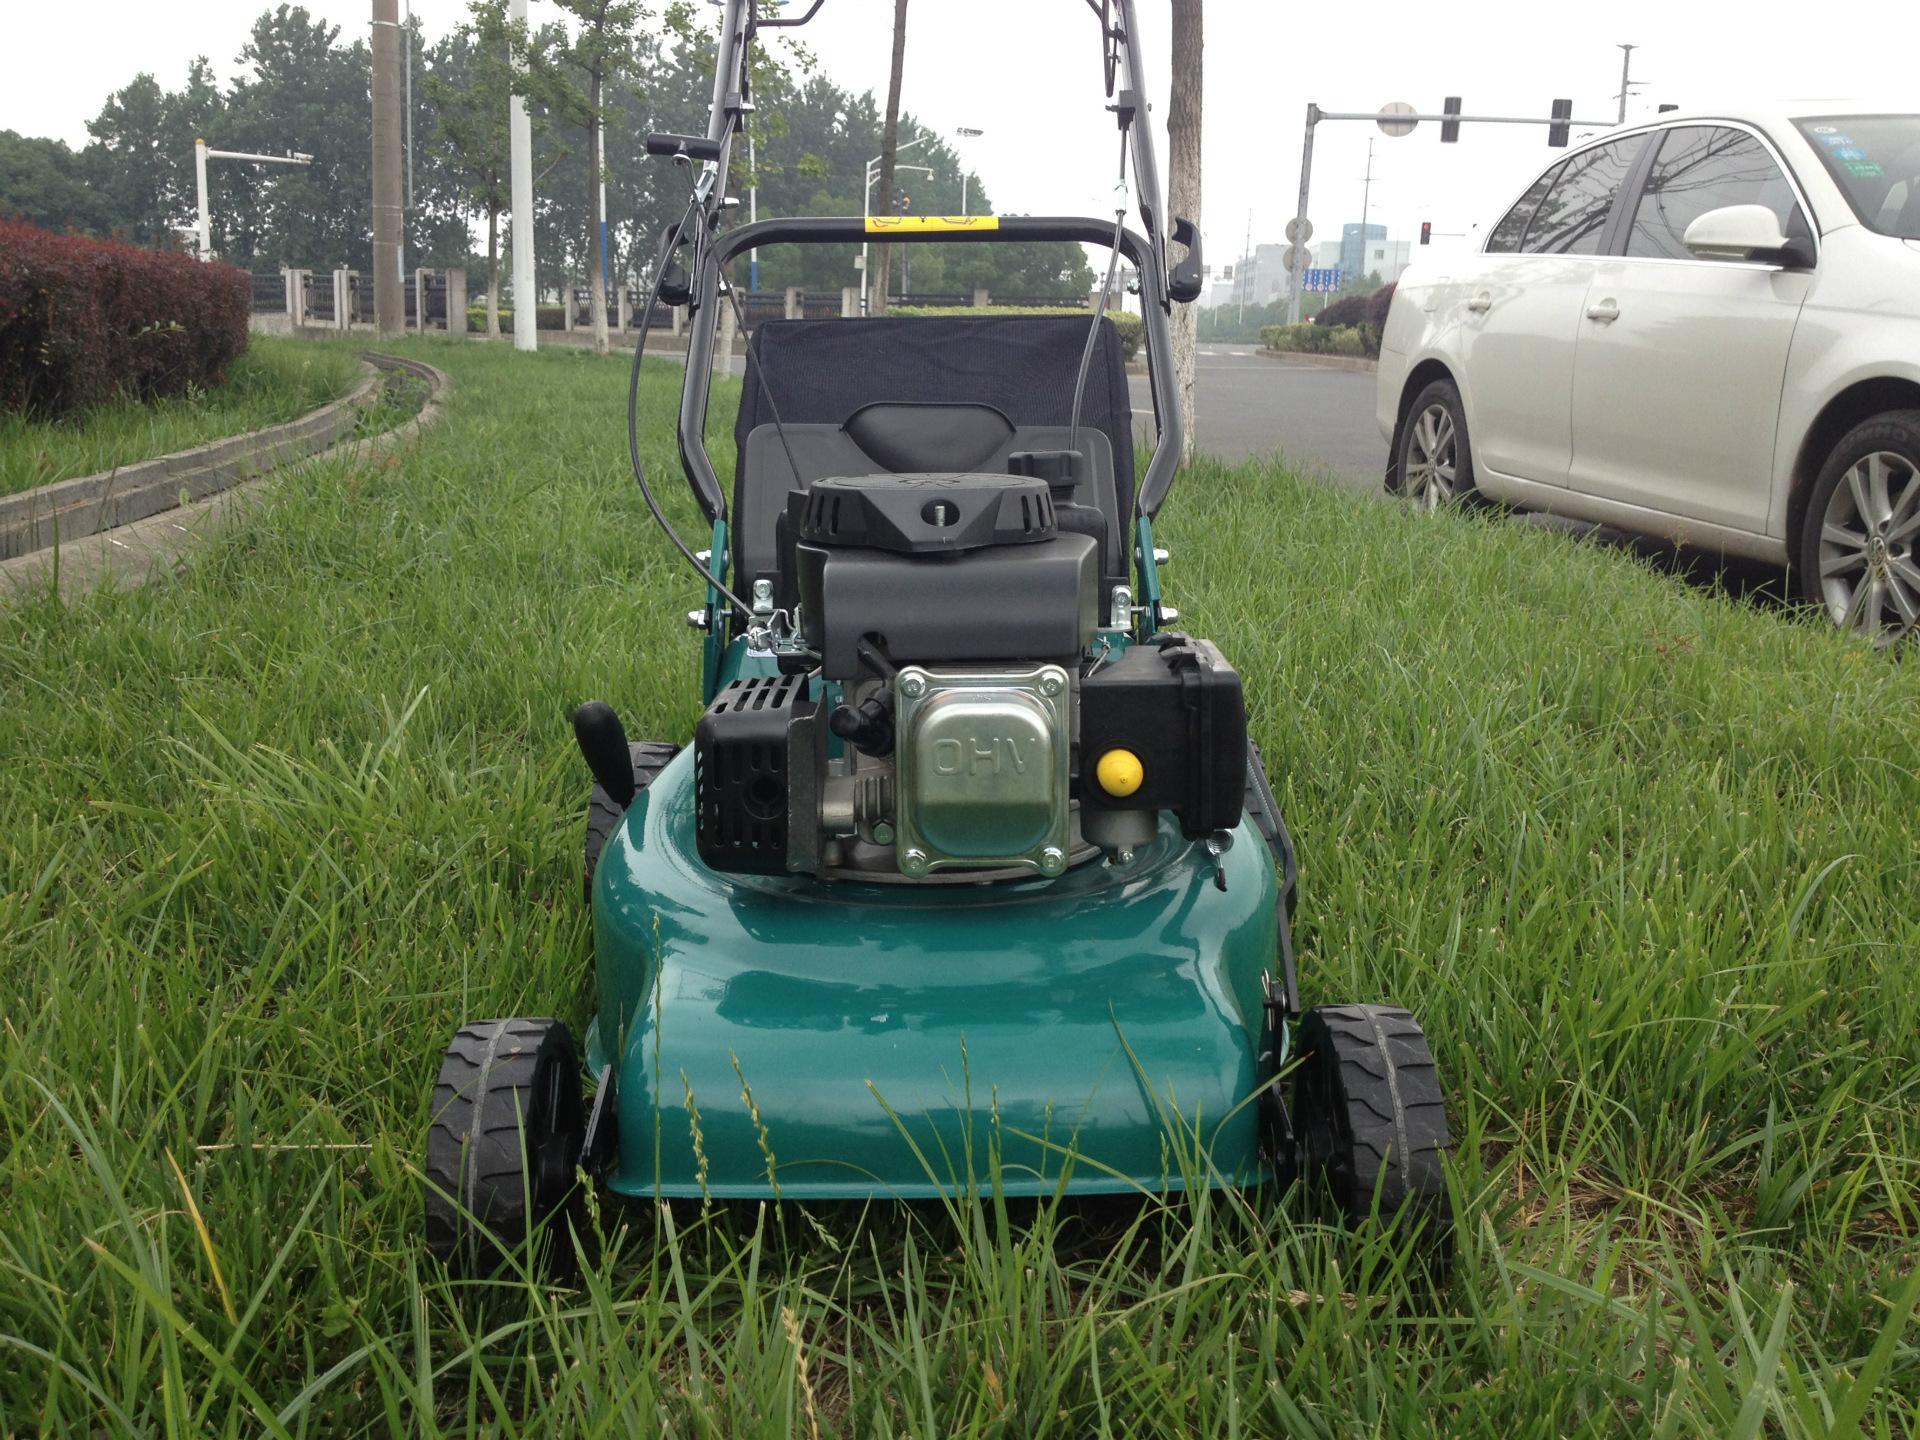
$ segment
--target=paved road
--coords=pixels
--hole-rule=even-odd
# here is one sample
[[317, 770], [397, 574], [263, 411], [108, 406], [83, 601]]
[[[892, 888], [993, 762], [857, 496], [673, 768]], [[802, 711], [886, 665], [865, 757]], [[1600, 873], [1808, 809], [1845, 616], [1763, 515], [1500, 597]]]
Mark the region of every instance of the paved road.
[[[1200, 347], [1196, 376], [1199, 440], [1202, 451], [1231, 461], [1278, 451], [1290, 462], [1357, 493], [1378, 494], [1388, 451], [1374, 421], [1375, 376], [1369, 374], [1288, 364], [1262, 357], [1251, 344], [1207, 344]], [[1151, 429], [1152, 406], [1145, 376], [1134, 376], [1131, 383], [1136, 420]]]

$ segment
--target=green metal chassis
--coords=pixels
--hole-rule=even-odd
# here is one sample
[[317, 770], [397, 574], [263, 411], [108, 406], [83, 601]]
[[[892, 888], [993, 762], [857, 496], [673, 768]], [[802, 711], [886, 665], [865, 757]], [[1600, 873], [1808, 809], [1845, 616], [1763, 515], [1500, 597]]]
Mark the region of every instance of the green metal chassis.
[[[1163, 819], [1160, 836], [1124, 870], [1093, 859], [1059, 877], [980, 884], [904, 885], [715, 873], [697, 858], [690, 751], [683, 751], [635, 801], [601, 855], [592, 892], [599, 1009], [585, 1040], [592, 1075], [614, 1067], [619, 1155], [606, 1183], [626, 1196], [750, 1198], [932, 1197], [996, 1179], [1006, 1194], [1096, 1193], [1258, 1183], [1267, 1178], [1254, 1096], [1273, 1076], [1262, 980], [1277, 956], [1277, 881], [1267, 844], [1243, 815], [1216, 886], [1214, 857]], [[773, 668], [729, 644], [708, 683]]]

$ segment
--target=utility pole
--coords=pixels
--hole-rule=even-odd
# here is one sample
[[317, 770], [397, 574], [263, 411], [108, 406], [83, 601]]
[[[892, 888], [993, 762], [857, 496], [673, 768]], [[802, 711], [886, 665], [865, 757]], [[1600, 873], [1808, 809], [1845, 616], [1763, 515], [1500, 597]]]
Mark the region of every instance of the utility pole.
[[1371, 166], [1374, 149], [1374, 137], [1369, 136], [1367, 165], [1363, 180], [1363, 202], [1358, 251], [1356, 258], [1356, 278], [1363, 277], [1365, 272], [1364, 264], [1367, 238], [1368, 218], [1370, 211], [1370, 188]]
[[1629, 82], [1631, 53], [1637, 46], [1630, 44], [1621, 44], [1617, 47], [1623, 49], [1623, 59], [1621, 87], [1618, 98], [1619, 102], [1617, 123], [1624, 123], [1629, 92]]
[[372, 0], [372, 77], [373, 253], [376, 334], [383, 339], [402, 335], [405, 329], [404, 286], [401, 268], [402, 204], [400, 86], [400, 29], [397, 0]]
[[[536, 288], [533, 218], [533, 185], [530, 124], [524, 96], [516, 94], [509, 98], [511, 197], [511, 231], [514, 345], [517, 350], [531, 352], [537, 349], [538, 298]], [[510, 0], [510, 20], [522, 28], [527, 22], [527, 0]], [[527, 68], [525, 51], [517, 48], [512, 58], [516, 73], [524, 75]]]
[[1248, 278], [1247, 272], [1251, 256], [1251, 210], [1247, 215], [1246, 236], [1238, 274], [1239, 284], [1239, 307], [1237, 323], [1243, 325]]

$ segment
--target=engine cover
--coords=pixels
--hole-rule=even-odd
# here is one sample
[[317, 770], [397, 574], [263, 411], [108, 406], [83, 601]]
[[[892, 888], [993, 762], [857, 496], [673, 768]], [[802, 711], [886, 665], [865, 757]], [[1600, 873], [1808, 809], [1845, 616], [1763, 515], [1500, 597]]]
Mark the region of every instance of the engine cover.
[[899, 871], [912, 879], [952, 867], [1025, 867], [1049, 877], [1065, 871], [1070, 848], [1069, 767], [1071, 681], [1063, 667], [1049, 664], [988, 670], [933, 670], [915, 666], [902, 667], [896, 679], [896, 849]]

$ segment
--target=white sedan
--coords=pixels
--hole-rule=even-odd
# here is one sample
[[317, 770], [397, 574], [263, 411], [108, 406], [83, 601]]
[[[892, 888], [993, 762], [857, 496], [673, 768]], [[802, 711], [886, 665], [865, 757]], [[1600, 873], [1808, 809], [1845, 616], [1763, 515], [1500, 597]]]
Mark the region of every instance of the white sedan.
[[1473, 253], [1418, 264], [1400, 279], [1381, 341], [1377, 399], [1379, 425], [1391, 441], [1388, 487], [1430, 508], [1477, 496], [1792, 566], [1808, 599], [1824, 605], [1837, 623], [1887, 644], [1920, 625], [1920, 118], [1837, 105], [1683, 115], [1612, 133], [1560, 158], [1528, 187]]

